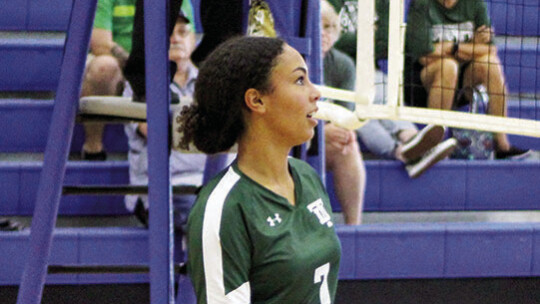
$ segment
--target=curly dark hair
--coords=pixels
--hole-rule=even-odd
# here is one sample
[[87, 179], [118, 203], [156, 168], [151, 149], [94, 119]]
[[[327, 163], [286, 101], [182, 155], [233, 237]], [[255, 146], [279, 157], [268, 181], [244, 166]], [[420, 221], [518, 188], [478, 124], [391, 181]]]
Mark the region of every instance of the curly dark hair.
[[177, 119], [180, 124], [178, 131], [183, 134], [178, 147], [189, 150], [189, 145], [192, 141], [197, 149], [208, 154], [212, 154], [229, 150], [243, 133], [245, 129], [245, 124], [243, 112], [249, 110], [244, 101], [244, 94], [248, 89], [253, 88], [264, 94], [272, 91], [270, 78], [273, 67], [277, 64], [277, 57], [282, 53], [285, 42], [277, 38], [253, 37], [235, 37], [223, 43], [214, 50], [201, 65], [195, 86], [194, 101], [191, 106], [183, 108], [181, 115]]

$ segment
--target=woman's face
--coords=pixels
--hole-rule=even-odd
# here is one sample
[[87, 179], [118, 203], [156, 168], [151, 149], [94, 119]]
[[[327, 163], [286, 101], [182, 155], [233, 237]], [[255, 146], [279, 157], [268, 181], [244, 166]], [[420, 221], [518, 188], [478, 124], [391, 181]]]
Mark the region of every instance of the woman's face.
[[307, 66], [301, 55], [294, 49], [288, 45], [284, 45], [284, 49], [283, 53], [279, 55], [277, 64], [272, 71], [271, 78], [271, 89], [269, 93], [262, 96], [261, 100], [267, 105], [267, 118], [271, 128], [277, 132], [280, 141], [285, 142], [292, 146], [301, 144], [312, 138], [314, 134], [314, 128], [319, 122], [311, 116], [317, 109], [316, 102], [320, 97], [320, 93], [309, 80], [308, 75]]

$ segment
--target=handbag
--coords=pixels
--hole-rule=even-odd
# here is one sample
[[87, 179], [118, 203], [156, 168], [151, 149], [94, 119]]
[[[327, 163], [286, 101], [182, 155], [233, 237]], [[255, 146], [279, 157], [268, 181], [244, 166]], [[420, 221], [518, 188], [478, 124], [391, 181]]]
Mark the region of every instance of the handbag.
[[[489, 160], [494, 159], [494, 134], [491, 132], [469, 129], [453, 128], [449, 128], [450, 136], [455, 138], [458, 142], [457, 147], [449, 157], [455, 159], [480, 160]], [[454, 110], [465, 112], [476, 113], [486, 113], [488, 97], [483, 87], [465, 87], [458, 92], [456, 100], [462, 100], [466, 91], [471, 89], [472, 93], [472, 97], [468, 105], [455, 108]], [[481, 112], [480, 112], [480, 107], [482, 107]], [[459, 104], [457, 101], [455, 104]]]

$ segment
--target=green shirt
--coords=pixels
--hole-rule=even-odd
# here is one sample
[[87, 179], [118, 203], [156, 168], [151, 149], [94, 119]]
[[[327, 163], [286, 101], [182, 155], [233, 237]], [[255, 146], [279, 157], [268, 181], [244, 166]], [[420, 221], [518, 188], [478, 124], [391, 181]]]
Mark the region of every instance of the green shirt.
[[94, 23], [94, 28], [105, 29], [112, 32], [113, 41], [117, 43], [129, 53], [131, 50], [131, 44], [136, 0], [98, 0]]
[[[340, 23], [342, 27], [342, 33], [339, 39], [334, 46], [336, 48], [344, 52], [354, 60], [356, 60], [357, 37], [357, 26], [355, 21], [357, 17], [357, 0], [329, 0], [340, 17]], [[374, 50], [376, 59], [386, 59], [388, 56], [388, 33], [389, 11], [389, 0], [375, 0], [375, 23], [376, 27], [375, 34], [375, 50]]]
[[210, 181], [201, 191], [190, 213], [188, 223], [188, 270], [196, 292], [199, 303], [296, 303], [333, 303], [337, 286], [337, 279], [341, 249], [331, 218], [331, 208], [328, 197], [317, 173], [306, 163], [297, 159], [289, 158], [289, 166], [295, 186], [296, 205], [292, 205], [284, 198], [265, 188], [242, 173], [235, 162], [226, 170]]
[[[333, 47], [326, 54], [323, 59], [324, 84], [331, 87], [352, 91], [354, 91], [355, 87], [356, 68], [353, 60], [348, 55]], [[355, 104], [350, 102], [345, 102], [336, 100], [335, 103], [345, 107], [352, 111], [355, 111]]]
[[474, 0], [459, 0], [453, 8], [447, 9], [436, 0], [416, 0], [411, 2], [408, 15], [405, 45], [406, 53], [411, 56], [413, 60], [417, 60], [421, 57], [433, 52], [434, 48], [433, 44], [442, 41], [452, 41], [465, 42], [469, 41], [473, 38], [475, 30], [482, 25], [490, 26], [490, 22], [486, 5], [484, 1]]

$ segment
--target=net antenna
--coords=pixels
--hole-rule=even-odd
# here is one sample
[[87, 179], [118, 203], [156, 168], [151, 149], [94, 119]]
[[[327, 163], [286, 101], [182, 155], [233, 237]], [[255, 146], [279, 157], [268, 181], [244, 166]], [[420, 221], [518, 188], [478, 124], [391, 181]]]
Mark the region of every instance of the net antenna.
[[[358, 1], [357, 16], [357, 37], [356, 92], [323, 86], [317, 86], [323, 97], [332, 99], [356, 103], [355, 114], [360, 122], [364, 122], [370, 119], [380, 119], [403, 120], [423, 124], [434, 124], [452, 127], [470, 129], [535, 137], [540, 137], [540, 122], [530, 119], [501, 117], [490, 115], [466, 113], [462, 112], [403, 106], [403, 76], [405, 31], [404, 14], [405, 0], [389, 1], [388, 83], [386, 87], [387, 102], [383, 105], [373, 104], [375, 93], [375, 73], [374, 58], [375, 6], [374, 1]], [[324, 118], [321, 114], [320, 119], [330, 120], [333, 108], [324, 107]], [[363, 125], [350, 123], [350, 129]], [[339, 117], [334, 120], [343, 120], [340, 110]]]

